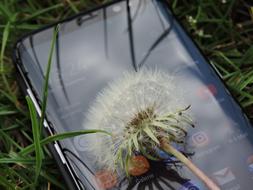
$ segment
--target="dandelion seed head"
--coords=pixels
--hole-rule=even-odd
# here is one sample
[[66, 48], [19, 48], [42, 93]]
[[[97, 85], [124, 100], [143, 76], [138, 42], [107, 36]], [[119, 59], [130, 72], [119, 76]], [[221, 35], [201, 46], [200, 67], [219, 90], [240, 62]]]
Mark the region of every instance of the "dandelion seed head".
[[[128, 126], [138, 126], [143, 121], [151, 117], [160, 116], [167, 114], [186, 106], [186, 105], [183, 101], [183, 95], [180, 91], [180, 88], [175, 86], [175, 81], [173, 81], [173, 76], [167, 74], [161, 71], [144, 69], [139, 72], [127, 72], [119, 79], [112, 82], [99, 94], [94, 102], [91, 106], [84, 123], [84, 127], [90, 129], [99, 129], [107, 131], [111, 133], [112, 137], [97, 133], [89, 136], [85, 136], [86, 140], [89, 154], [96, 156], [94, 160], [97, 166], [113, 168], [115, 165], [115, 156], [119, 148], [135, 129]], [[149, 144], [150, 139], [148, 139], [144, 136], [138, 137], [145, 143]], [[162, 131], [158, 133], [164, 133]], [[178, 134], [179, 136], [183, 134]]]

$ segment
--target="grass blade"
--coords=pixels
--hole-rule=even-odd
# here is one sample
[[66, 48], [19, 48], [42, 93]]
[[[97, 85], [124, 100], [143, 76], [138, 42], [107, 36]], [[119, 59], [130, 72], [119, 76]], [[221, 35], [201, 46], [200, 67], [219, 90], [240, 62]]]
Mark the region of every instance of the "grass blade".
[[40, 142], [40, 136], [41, 132], [39, 126], [36, 110], [30, 97], [27, 96], [26, 98], [28, 105], [30, 113], [30, 116], [32, 124], [32, 128], [33, 136], [35, 151], [36, 160], [35, 173], [35, 182], [33, 183], [37, 184], [37, 182], [40, 172], [42, 164], [43, 155], [43, 151]]
[[0, 186], [1, 184], [0, 188], [2, 186], [6, 188], [4, 189], [16, 189], [14, 185], [7, 180], [7, 179], [0, 175]]
[[[58, 134], [51, 136], [48, 137], [40, 141], [41, 145], [42, 146], [46, 145], [55, 141], [64, 140], [62, 139], [70, 138], [81, 135], [96, 133], [103, 133], [109, 135], [111, 135], [108, 132], [100, 130], [85, 130], [81, 131], [77, 131], [64, 133]], [[35, 147], [34, 148], [34, 144], [31, 144], [23, 149], [19, 154], [22, 155], [26, 155], [34, 151]]]
[[10, 32], [10, 22], [8, 22], [5, 27], [3, 32], [1, 48], [0, 57], [0, 74], [2, 75], [2, 79], [5, 86], [10, 95], [12, 103], [13, 102], [16, 106], [16, 101], [17, 99], [15, 95], [13, 95], [12, 91], [9, 84], [8, 79], [7, 81], [4, 65], [4, 56], [6, 47]]
[[51, 44], [50, 51], [48, 59], [47, 70], [46, 68], [45, 82], [43, 88], [42, 106], [41, 111], [41, 117], [39, 127], [41, 131], [41, 127], [42, 128], [45, 116], [47, 101], [48, 93], [49, 79], [51, 68], [53, 55], [56, 41], [57, 35], [58, 35], [59, 25], [55, 28], [55, 30], [53, 36], [53, 38]]
[[56, 9], [59, 8], [63, 7], [63, 4], [61, 3], [57, 4], [56, 4], [50, 7], [40, 10], [36, 12], [35, 12], [27, 18], [26, 19], [21, 22], [23, 22], [27, 21], [39, 16], [48, 12]]

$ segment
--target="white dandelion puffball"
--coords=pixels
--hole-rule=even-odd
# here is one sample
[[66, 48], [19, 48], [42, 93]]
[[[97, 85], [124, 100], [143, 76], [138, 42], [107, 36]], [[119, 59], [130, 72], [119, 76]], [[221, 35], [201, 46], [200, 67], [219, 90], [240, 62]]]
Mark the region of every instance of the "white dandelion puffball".
[[138, 72], [127, 72], [120, 78], [109, 84], [98, 96], [92, 105], [84, 123], [84, 128], [89, 129], [99, 129], [104, 130], [112, 134], [112, 137], [107, 135], [98, 133], [85, 136], [86, 149], [92, 156], [97, 166], [106, 167], [115, 167], [115, 155], [119, 147], [125, 141], [125, 128], [135, 117], [139, 113], [152, 107], [155, 115], [160, 116], [177, 111], [177, 110], [187, 106], [182, 101], [183, 98], [179, 88], [173, 82], [173, 77], [162, 71], [144, 69]]

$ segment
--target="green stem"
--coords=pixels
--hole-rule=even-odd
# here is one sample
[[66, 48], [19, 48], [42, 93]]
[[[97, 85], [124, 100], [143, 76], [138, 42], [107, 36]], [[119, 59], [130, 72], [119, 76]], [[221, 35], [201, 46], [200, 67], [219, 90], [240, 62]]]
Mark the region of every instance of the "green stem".
[[179, 160], [195, 174], [199, 179], [203, 181], [203, 182], [209, 189], [210, 190], [220, 190], [220, 188], [206, 175], [194, 164], [184, 155], [168, 143], [166, 140], [163, 139], [159, 142], [161, 142], [161, 148], [168, 153], [172, 154], [174, 156]]

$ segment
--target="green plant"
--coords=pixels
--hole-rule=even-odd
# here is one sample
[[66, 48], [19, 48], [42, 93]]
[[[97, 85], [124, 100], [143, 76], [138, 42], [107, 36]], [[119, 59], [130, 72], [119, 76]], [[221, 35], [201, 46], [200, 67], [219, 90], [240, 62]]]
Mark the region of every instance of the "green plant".
[[[19, 0], [2, 0], [0, 4], [0, 34], [1, 38], [0, 71], [0, 173], [0, 189], [28, 189], [34, 181], [35, 171], [36, 159], [34, 155], [34, 143], [31, 125], [26, 102], [17, 85], [16, 77], [11, 58], [14, 42], [21, 35], [74, 14], [79, 11], [87, 9], [105, 2], [102, 0], [69, 0], [65, 1], [59, 0], [51, 1], [27, 0], [23, 1]], [[183, 0], [167, 0], [172, 6], [174, 11], [194, 39], [199, 45], [204, 53], [220, 72], [227, 85], [243, 106], [251, 118], [253, 118], [253, 90], [252, 86], [253, 80], [252, 74], [253, 64], [253, 50], [252, 46], [253, 42], [253, 24], [249, 10], [251, 1], [249, 0], [233, 0], [221, 1], [207, 0], [203, 1]], [[44, 145], [51, 140], [41, 137], [40, 141], [44, 154], [44, 159], [38, 181], [37, 189], [65, 189], [64, 184], [60, 183], [61, 176], [57, 169], [50, 153]], [[24, 156], [19, 157], [19, 153]]]

